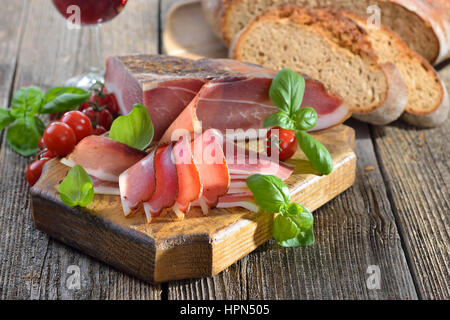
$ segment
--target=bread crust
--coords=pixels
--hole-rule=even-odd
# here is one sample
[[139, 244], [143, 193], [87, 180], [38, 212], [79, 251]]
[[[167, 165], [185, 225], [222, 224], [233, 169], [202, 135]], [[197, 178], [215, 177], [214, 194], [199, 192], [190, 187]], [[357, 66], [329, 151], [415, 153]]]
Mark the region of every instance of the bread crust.
[[[433, 67], [429, 64], [427, 60], [409, 48], [407, 44], [393, 31], [382, 24], [381, 28], [384, 33], [388, 33], [393, 41], [397, 42], [396, 43], [406, 55], [411, 56], [418, 61], [419, 64], [431, 74], [435, 81], [439, 83], [440, 101], [435, 105], [431, 111], [424, 111], [414, 110], [414, 107], [407, 104], [402, 119], [417, 126], [432, 127], [442, 124], [445, 120], [447, 116], [449, 107], [448, 94], [445, 86], [436, 72]], [[361, 17], [353, 13], [340, 10], [343, 15], [350, 18], [360, 24], [365, 25], [365, 20]], [[423, 120], [423, 125], [419, 124]]]
[[[379, 64], [377, 55], [373, 51], [370, 41], [368, 40], [366, 31], [358, 26], [355, 22], [339, 13], [338, 10], [318, 9], [306, 9], [293, 5], [288, 4], [272, 8], [252, 20], [238, 35], [234, 40], [229, 51], [230, 58], [240, 60], [238, 50], [240, 43], [244, 39], [246, 34], [255, 24], [269, 20], [276, 20], [286, 18], [292, 19], [302, 24], [320, 23], [321, 28], [315, 28], [326, 37], [333, 37], [337, 44], [339, 46], [349, 49], [355, 54], [364, 56], [371, 60], [373, 67], [381, 69], [386, 79], [387, 85], [387, 91], [384, 100], [378, 104], [364, 110], [353, 110], [353, 117], [372, 124], [381, 125], [389, 123], [399, 118], [404, 111], [406, 105], [408, 100], [408, 90], [399, 72], [393, 63]], [[337, 19], [330, 19], [330, 15], [335, 17]]]
[[[450, 57], [450, 1], [446, 0], [380, 0], [383, 1], [388, 1], [404, 8], [422, 20], [425, 27], [429, 28], [434, 36], [439, 46], [439, 50], [433, 53], [433, 57], [430, 62], [434, 64], [437, 64]], [[203, 8], [207, 19], [214, 31], [223, 42], [228, 46], [233, 42], [233, 36], [229, 31], [233, 18], [232, 14], [233, 10], [242, 0], [202, 0]], [[303, 1], [299, 0], [299, 4], [304, 4]]]

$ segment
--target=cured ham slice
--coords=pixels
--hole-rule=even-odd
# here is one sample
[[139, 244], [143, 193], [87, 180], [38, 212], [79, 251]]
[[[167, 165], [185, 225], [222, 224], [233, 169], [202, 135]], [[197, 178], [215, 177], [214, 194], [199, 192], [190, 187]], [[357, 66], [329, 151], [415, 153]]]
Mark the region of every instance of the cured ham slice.
[[93, 184], [94, 192], [95, 194], [112, 195], [120, 195], [120, 191], [118, 183], [116, 182], [107, 181], [101, 180], [93, 176], [90, 176], [91, 179]]
[[[263, 120], [276, 110], [268, 98], [268, 89], [276, 72], [256, 65], [225, 59], [206, 59], [193, 60], [177, 57], [138, 54], [134, 55], [109, 57], [106, 63], [105, 86], [108, 91], [115, 94], [121, 110], [125, 114], [131, 111], [134, 104], [141, 103], [147, 107], [155, 127], [155, 140], [159, 140], [166, 131], [164, 142], [169, 142], [172, 131], [183, 128], [193, 132], [193, 121], [198, 120], [203, 121], [203, 128], [232, 129], [262, 128]], [[315, 129], [320, 130], [340, 123], [350, 116], [349, 111], [340, 98], [329, 92], [318, 82], [307, 79], [305, 97], [302, 105], [314, 107], [320, 116]], [[186, 108], [201, 90], [201, 95], [190, 108]], [[176, 120], [175, 125], [171, 125]]]
[[144, 203], [144, 208], [147, 220], [147, 222], [151, 222], [153, 218], [160, 215], [163, 209], [171, 207], [175, 204], [178, 192], [178, 181], [177, 172], [173, 155], [173, 146], [170, 144], [158, 148], [154, 162], [156, 182], [156, 188], [154, 193], [150, 200]]
[[227, 208], [240, 207], [244, 208], [253, 212], [259, 212], [259, 206], [257, 205], [251, 192], [246, 193], [232, 194], [228, 194], [219, 198], [219, 201], [216, 208]]
[[201, 197], [192, 205], [197, 205], [201, 207], [204, 214], [206, 215], [210, 209], [216, 206], [219, 197], [225, 195], [229, 189], [230, 179], [228, 168], [222, 148], [224, 138], [213, 129], [209, 129], [191, 143], [194, 157], [193, 156], [194, 162], [198, 169], [201, 179], [203, 190]]
[[230, 186], [228, 190], [227, 194], [231, 194], [244, 193], [250, 192], [250, 190], [247, 185], [245, 179], [232, 179], [230, 183]]
[[185, 136], [180, 138], [178, 142], [174, 145], [173, 152], [177, 174], [178, 182], [178, 192], [175, 204], [173, 207], [174, 212], [180, 220], [183, 219], [185, 214], [189, 211], [191, 203], [201, 197], [202, 193], [202, 186], [199, 171], [194, 162], [191, 148], [191, 144], [189, 136]]
[[[278, 111], [269, 98], [269, 89], [273, 78], [253, 77], [240, 77], [217, 79], [206, 83], [195, 97], [165, 132], [161, 140], [168, 143], [175, 135], [176, 130], [182, 129], [191, 133], [197, 132], [203, 128], [213, 128], [218, 129], [228, 136], [227, 129], [242, 129], [246, 131], [244, 138], [266, 135], [266, 130], [255, 131], [263, 128], [263, 122], [269, 115]], [[349, 110], [340, 98], [327, 92], [322, 84], [314, 80], [306, 79], [305, 95], [301, 106], [309, 106], [314, 108], [318, 114], [318, 121], [313, 130], [319, 130], [340, 124], [350, 116]]]
[[154, 150], [143, 159], [132, 166], [121, 174], [119, 178], [119, 186], [122, 205], [125, 216], [127, 216], [138, 207], [141, 202], [148, 201], [152, 196], [155, 190], [155, 176], [154, 161], [156, 150]]
[[118, 182], [121, 173], [135, 164], [146, 156], [145, 152], [132, 148], [126, 145], [103, 136], [96, 136], [92, 135], [85, 138], [77, 144], [73, 152], [66, 157], [61, 159], [61, 163], [71, 167], [78, 165], [82, 166], [88, 174], [104, 181]]

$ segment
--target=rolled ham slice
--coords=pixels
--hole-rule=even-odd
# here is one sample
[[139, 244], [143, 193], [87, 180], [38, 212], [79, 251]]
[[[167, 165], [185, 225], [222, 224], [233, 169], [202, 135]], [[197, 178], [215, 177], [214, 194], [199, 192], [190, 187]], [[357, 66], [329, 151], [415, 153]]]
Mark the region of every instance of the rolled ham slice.
[[178, 180], [177, 171], [173, 155], [173, 146], [170, 144], [158, 148], [154, 162], [156, 182], [156, 188], [154, 193], [150, 200], [144, 203], [144, 209], [147, 221], [147, 222], [151, 222], [153, 218], [159, 216], [164, 209], [174, 206], [178, 193]]
[[121, 200], [124, 214], [126, 216], [130, 215], [135, 209], [137, 209], [141, 202], [148, 201], [152, 196], [155, 190], [155, 176], [154, 161], [156, 150], [154, 150], [142, 160], [138, 162], [122, 173], [119, 177], [119, 184]]
[[182, 136], [173, 148], [173, 153], [177, 173], [178, 183], [178, 192], [175, 204], [173, 207], [173, 211], [177, 216], [179, 220], [183, 219], [185, 214], [189, 211], [191, 203], [201, 197], [202, 193], [202, 186], [199, 171], [194, 162], [191, 147], [190, 136]]
[[104, 181], [118, 182], [120, 174], [145, 157], [146, 153], [128, 146], [124, 144], [103, 136], [97, 136], [93, 135], [85, 138], [77, 144], [73, 152], [66, 157], [61, 159], [61, 163], [71, 167], [78, 165], [82, 166], [86, 171], [90, 175]]
[[201, 197], [192, 205], [201, 207], [204, 214], [206, 215], [210, 209], [216, 206], [219, 198], [227, 193], [230, 182], [230, 177], [228, 168], [222, 148], [223, 142], [223, 136], [215, 130], [209, 129], [192, 141], [191, 145], [194, 157], [193, 156], [194, 162], [198, 169], [200, 175], [203, 191]]
[[120, 195], [119, 183], [115, 182], [101, 180], [93, 176], [90, 176], [91, 179], [93, 184], [94, 192], [95, 194], [110, 195]]

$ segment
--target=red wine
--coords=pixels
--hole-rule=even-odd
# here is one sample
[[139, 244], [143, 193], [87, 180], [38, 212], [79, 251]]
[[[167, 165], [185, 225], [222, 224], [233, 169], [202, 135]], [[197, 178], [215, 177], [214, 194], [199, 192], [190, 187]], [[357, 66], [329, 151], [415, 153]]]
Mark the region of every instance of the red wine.
[[73, 10], [68, 9], [69, 7], [74, 5], [80, 7], [80, 20], [81, 24], [95, 24], [102, 23], [108, 21], [112, 19], [119, 14], [126, 4], [128, 0], [53, 0], [54, 5], [62, 15], [66, 18], [70, 17], [74, 14]]

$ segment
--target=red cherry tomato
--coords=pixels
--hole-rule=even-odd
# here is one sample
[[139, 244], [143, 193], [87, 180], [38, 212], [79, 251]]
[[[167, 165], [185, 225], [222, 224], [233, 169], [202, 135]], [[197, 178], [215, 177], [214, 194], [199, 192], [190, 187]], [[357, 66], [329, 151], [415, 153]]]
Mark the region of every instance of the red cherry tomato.
[[107, 130], [103, 127], [99, 125], [97, 125], [96, 128], [93, 129], [93, 135], [100, 135], [104, 134]]
[[33, 162], [27, 167], [26, 172], [26, 179], [30, 186], [32, 186], [37, 182], [41, 175], [43, 166], [50, 158], [43, 158]]
[[108, 93], [104, 91], [100, 93], [92, 96], [91, 95], [90, 101], [94, 102], [96, 103], [98, 108], [104, 108], [108, 110], [112, 115], [117, 115], [119, 112], [119, 107], [116, 99], [114, 94], [112, 94]]
[[97, 123], [97, 113], [92, 106], [90, 106], [82, 110], [82, 114], [83, 112], [91, 121], [93, 127], [95, 128]]
[[58, 156], [64, 156], [70, 153], [74, 148], [76, 144], [76, 136], [73, 130], [66, 124], [62, 122], [53, 122], [48, 126], [44, 132], [44, 142], [49, 151]]
[[92, 106], [91, 105], [90, 103], [86, 101], [87, 102], [83, 102], [78, 109], [78, 110], [82, 112], [83, 111], [88, 108]]
[[294, 155], [297, 149], [297, 142], [295, 134], [293, 131], [284, 129], [279, 127], [274, 127], [268, 131], [267, 136], [267, 153], [270, 157], [272, 153], [272, 148], [278, 148], [279, 152], [279, 160], [282, 161], [288, 160], [290, 158]]
[[66, 123], [70, 127], [71, 127], [75, 134], [77, 139], [77, 143], [87, 136], [91, 135], [93, 130], [90, 119], [83, 113], [79, 111], [70, 111], [61, 118], [61, 122]]
[[114, 120], [113, 116], [106, 108], [98, 113], [97, 120], [98, 125], [102, 126], [103, 127], [107, 130], [109, 130], [111, 127], [112, 123]]
[[45, 144], [43, 138], [44, 137], [41, 137], [38, 144], [39, 149], [41, 150], [45, 149]]

